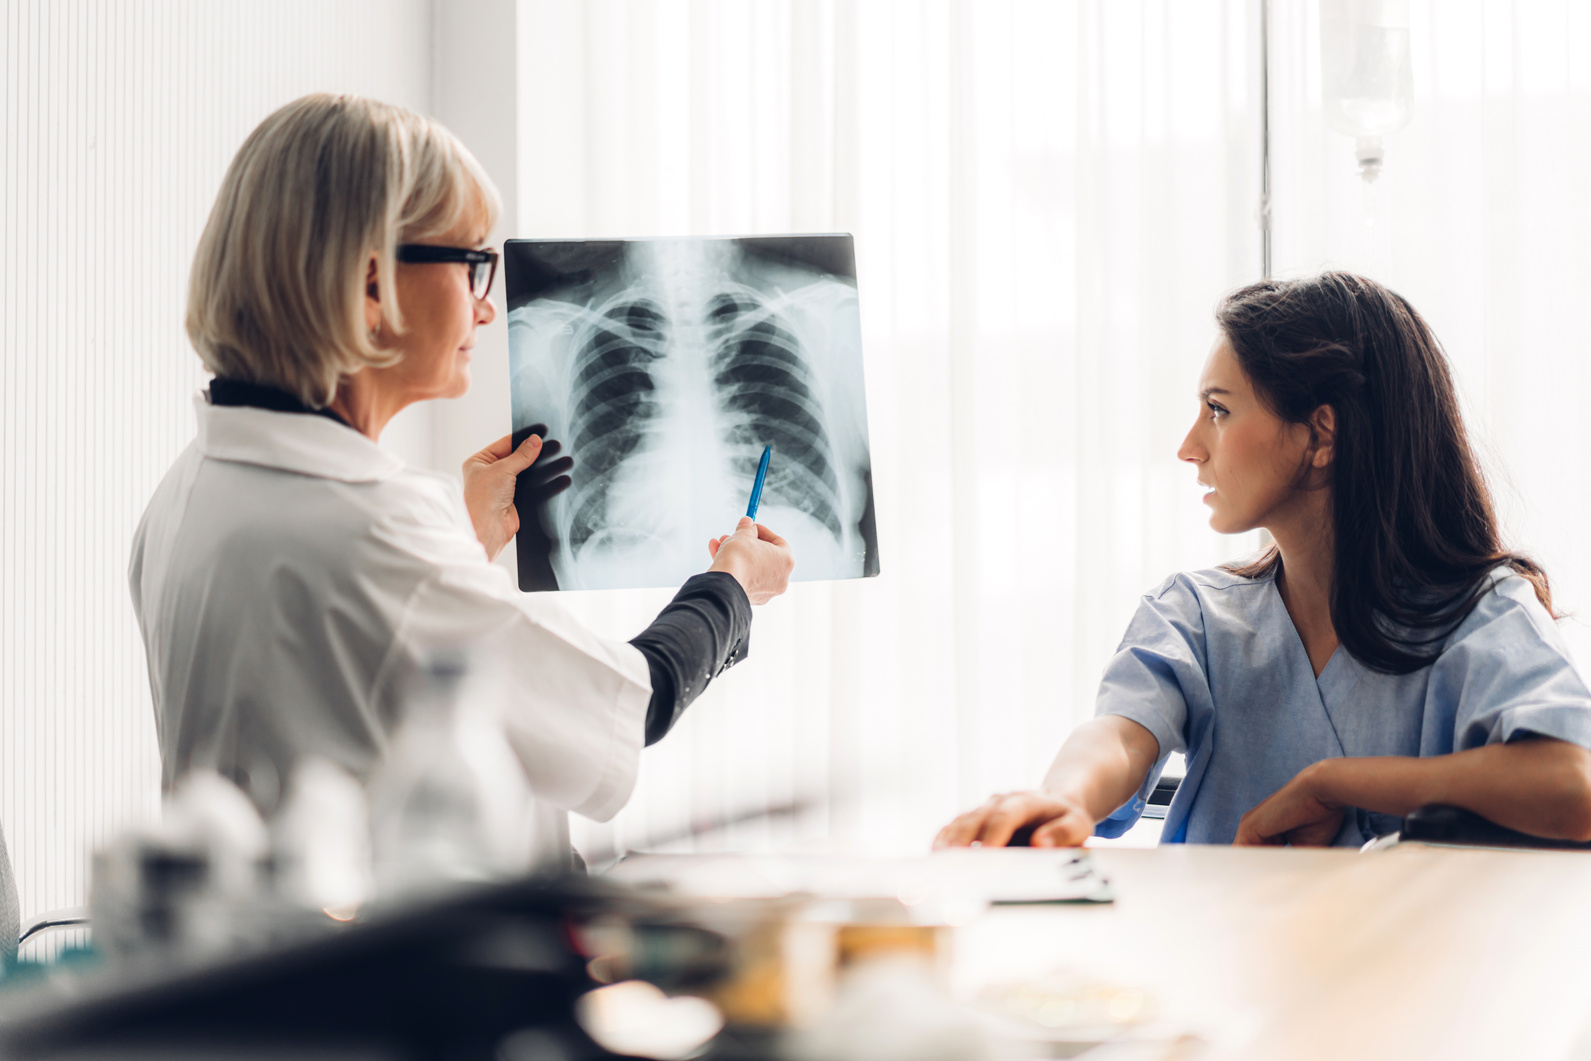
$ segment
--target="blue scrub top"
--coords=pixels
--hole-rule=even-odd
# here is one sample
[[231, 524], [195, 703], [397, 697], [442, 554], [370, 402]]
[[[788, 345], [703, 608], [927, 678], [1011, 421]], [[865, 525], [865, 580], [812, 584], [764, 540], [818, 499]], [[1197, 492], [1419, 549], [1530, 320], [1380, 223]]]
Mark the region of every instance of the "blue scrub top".
[[[1124, 716], [1147, 727], [1159, 740], [1160, 758], [1139, 793], [1096, 828], [1099, 836], [1118, 837], [1136, 822], [1170, 752], [1184, 752], [1188, 772], [1167, 813], [1162, 842], [1231, 843], [1241, 817], [1315, 761], [1337, 756], [1436, 756], [1536, 733], [1591, 747], [1591, 692], [1572, 664], [1566, 646], [1528, 581], [1502, 566], [1471, 614], [1450, 634], [1433, 664], [1404, 676], [1371, 672], [1339, 646], [1318, 679], [1272, 578], [1250, 579], [1220, 569], [1177, 574], [1144, 598], [1102, 680], [1095, 714]], [[1347, 815], [1335, 845], [1356, 845], [1398, 827], [1398, 819], [1361, 811]]]

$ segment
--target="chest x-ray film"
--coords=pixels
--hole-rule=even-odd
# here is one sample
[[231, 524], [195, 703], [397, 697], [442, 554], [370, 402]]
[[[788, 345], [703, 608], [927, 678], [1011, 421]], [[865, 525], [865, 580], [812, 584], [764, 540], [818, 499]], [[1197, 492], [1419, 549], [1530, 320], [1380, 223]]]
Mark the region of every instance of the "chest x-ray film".
[[875, 575], [879, 571], [853, 246], [850, 235], [798, 235], [773, 237], [618, 240], [508, 241], [505, 250], [513, 421], [517, 441], [541, 425], [572, 462], [566, 477], [525, 473], [517, 495], [520, 586], [524, 590], [670, 587], [707, 568], [707, 540], [731, 532], [746, 509], [764, 446], [773, 447], [757, 520], [788, 540], [796, 557], [795, 579], [840, 579]]

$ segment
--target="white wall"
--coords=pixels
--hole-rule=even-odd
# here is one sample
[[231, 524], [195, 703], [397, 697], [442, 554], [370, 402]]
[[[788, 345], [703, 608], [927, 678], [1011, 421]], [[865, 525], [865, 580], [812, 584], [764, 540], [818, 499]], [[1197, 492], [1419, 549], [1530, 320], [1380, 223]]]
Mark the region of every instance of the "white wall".
[[[434, 0], [432, 113], [470, 148], [497, 186], [503, 202], [502, 215], [489, 240], [494, 247], [519, 234], [518, 127], [516, 0]], [[510, 430], [506, 317], [502, 316], [504, 281], [499, 274], [492, 298], [501, 312], [497, 324], [477, 330], [470, 392], [460, 399], [430, 403], [424, 414], [430, 416], [429, 464], [436, 469], [456, 474], [463, 459]], [[513, 557], [514, 549], [503, 550], [505, 564]]]
[[[425, 111], [430, 104], [432, 4], [427, 0], [274, 0], [270, 2], [6, 0], [0, 14], [0, 445], [0, 815], [16, 867], [24, 914], [84, 900], [88, 851], [118, 826], [156, 811], [159, 773], [143, 653], [126, 591], [126, 564], [132, 531], [161, 474], [192, 435], [191, 397], [205, 378], [181, 328], [190, 256], [225, 167], [247, 133], [270, 111], [306, 91], [353, 91]], [[422, 456], [430, 439], [423, 417], [395, 428], [393, 443]]]

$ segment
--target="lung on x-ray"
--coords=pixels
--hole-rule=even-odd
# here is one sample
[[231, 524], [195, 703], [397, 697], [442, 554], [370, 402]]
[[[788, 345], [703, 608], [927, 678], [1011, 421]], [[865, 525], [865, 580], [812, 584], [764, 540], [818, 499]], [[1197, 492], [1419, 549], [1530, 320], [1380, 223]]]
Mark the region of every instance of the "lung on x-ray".
[[773, 449], [757, 519], [791, 542], [798, 580], [873, 576], [879, 572], [853, 244], [850, 235], [796, 235], [773, 237], [510, 241], [505, 246], [513, 426], [517, 442], [536, 429], [562, 447], [519, 478], [519, 579], [522, 590], [628, 588], [676, 585], [708, 565], [707, 539], [730, 532], [745, 512], [764, 445]]

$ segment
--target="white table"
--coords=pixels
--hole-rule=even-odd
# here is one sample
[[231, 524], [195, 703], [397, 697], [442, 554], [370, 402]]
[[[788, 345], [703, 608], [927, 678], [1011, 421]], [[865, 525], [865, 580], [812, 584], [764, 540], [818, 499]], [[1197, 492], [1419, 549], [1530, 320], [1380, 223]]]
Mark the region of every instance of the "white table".
[[1442, 849], [1413, 844], [1367, 854], [1344, 850], [1244, 849], [1176, 845], [1146, 850], [1099, 848], [1093, 856], [1116, 886], [1119, 901], [1108, 907], [1002, 907], [957, 933], [956, 974], [963, 990], [991, 980], [1068, 968], [1143, 986], [1166, 1015], [1201, 1033], [1215, 1047], [1205, 1056], [1260, 1059], [1591, 1058], [1591, 854]]

